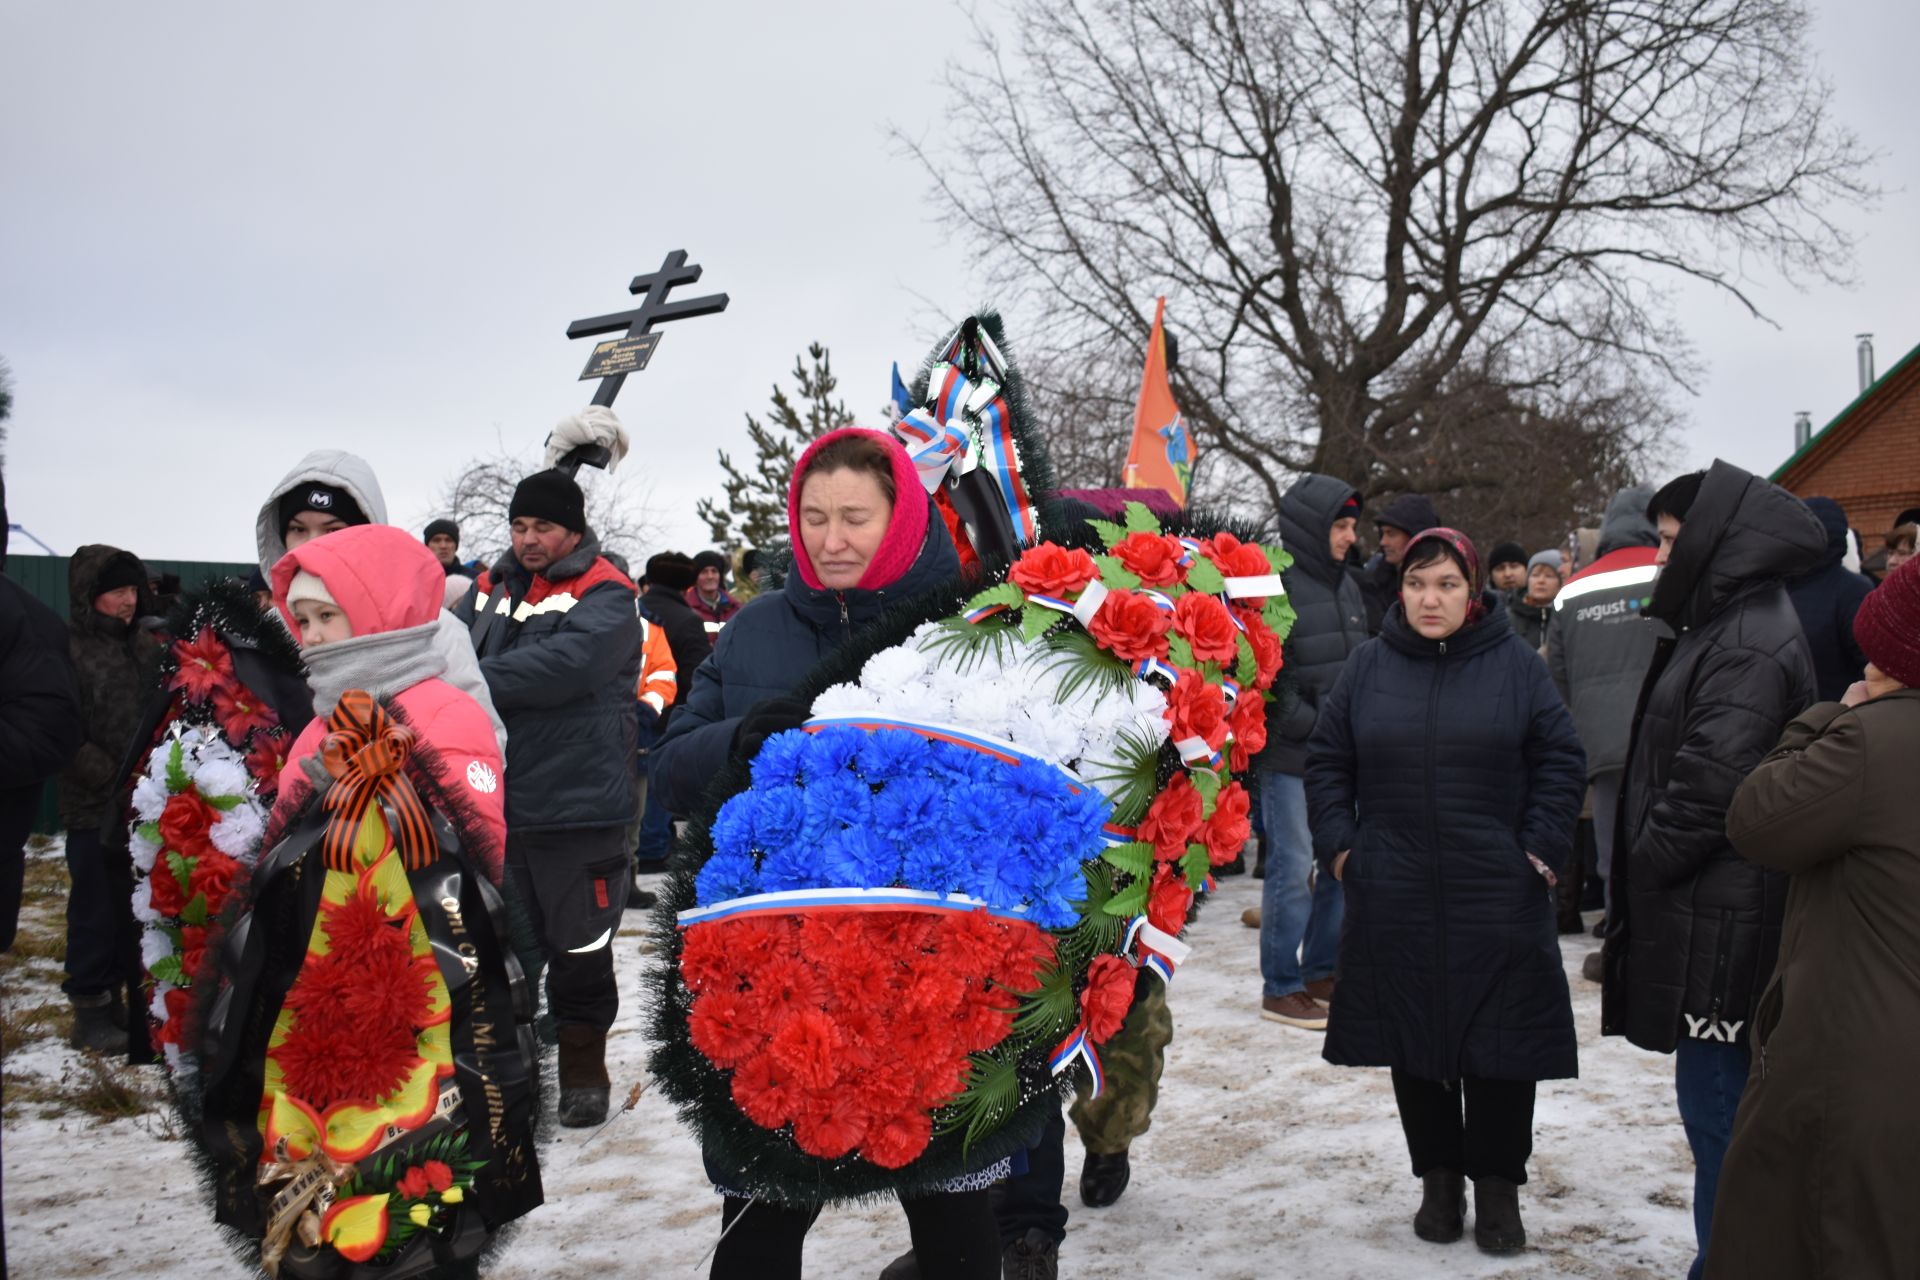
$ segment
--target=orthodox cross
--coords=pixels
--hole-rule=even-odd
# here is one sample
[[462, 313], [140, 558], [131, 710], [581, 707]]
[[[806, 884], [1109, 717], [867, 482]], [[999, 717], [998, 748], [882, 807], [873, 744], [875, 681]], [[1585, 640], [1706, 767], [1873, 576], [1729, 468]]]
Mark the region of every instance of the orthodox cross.
[[730, 302], [725, 293], [668, 302], [665, 297], [672, 288], [700, 280], [703, 267], [686, 265], [687, 251], [677, 249], [667, 255], [658, 271], [634, 277], [628, 288], [631, 294], [644, 296], [637, 307], [629, 311], [574, 321], [567, 329], [569, 339], [625, 330], [626, 339], [598, 347], [582, 378], [599, 377], [602, 381], [591, 403], [610, 407], [621, 388], [627, 373], [644, 368], [658, 339], [640, 341], [656, 324], [720, 313]]

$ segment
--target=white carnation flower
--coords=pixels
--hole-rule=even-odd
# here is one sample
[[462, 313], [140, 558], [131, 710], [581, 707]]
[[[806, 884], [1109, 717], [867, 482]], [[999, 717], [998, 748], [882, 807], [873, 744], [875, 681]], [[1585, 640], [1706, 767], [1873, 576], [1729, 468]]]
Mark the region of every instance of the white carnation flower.
[[903, 691], [923, 681], [929, 665], [928, 654], [904, 645], [883, 650], [868, 661], [862, 673], [861, 684], [868, 689], [880, 693]]
[[162, 981], [155, 982], [154, 992], [150, 1004], [150, 1011], [153, 1017], [163, 1024], [167, 1019], [166, 1007], [164, 998], [166, 993], [175, 989], [173, 984]]
[[170, 1073], [176, 1076], [189, 1075], [197, 1073], [197, 1064], [194, 1059], [184, 1054], [176, 1044], [168, 1043], [163, 1046], [164, 1056]]
[[249, 785], [249, 777], [243, 765], [229, 753], [223, 757], [202, 756], [192, 774], [194, 783], [204, 798], [245, 794]]
[[251, 865], [256, 859], [258, 843], [264, 831], [264, 816], [260, 806], [250, 798], [225, 814], [222, 819], [211, 827], [209, 837], [215, 848], [228, 856]]
[[[143, 879], [135, 887], [132, 894], [132, 911], [135, 918], [143, 923], [156, 923], [162, 919], [161, 914], [151, 906], [147, 883]], [[171, 874], [166, 869], [162, 868], [159, 874]]]
[[150, 970], [156, 963], [174, 954], [173, 945], [170, 939], [157, 928], [146, 928], [141, 932], [141, 955], [143, 966]]
[[129, 835], [129, 853], [136, 868], [143, 873], [151, 872], [162, 846], [159, 841], [142, 836], [137, 827]]
[[132, 797], [132, 806], [142, 822], [157, 821], [169, 796], [163, 780], [158, 780], [149, 775], [144, 775], [136, 782]]

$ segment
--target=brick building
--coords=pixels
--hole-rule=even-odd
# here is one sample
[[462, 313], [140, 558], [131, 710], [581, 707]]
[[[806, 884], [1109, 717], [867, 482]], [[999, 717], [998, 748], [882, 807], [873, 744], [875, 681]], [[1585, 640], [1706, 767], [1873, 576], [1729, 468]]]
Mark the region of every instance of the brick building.
[[1896, 514], [1920, 505], [1920, 349], [1918, 345], [1875, 381], [1771, 475], [1772, 480], [1800, 497], [1827, 496], [1839, 502], [1845, 509], [1867, 557], [1876, 557]]

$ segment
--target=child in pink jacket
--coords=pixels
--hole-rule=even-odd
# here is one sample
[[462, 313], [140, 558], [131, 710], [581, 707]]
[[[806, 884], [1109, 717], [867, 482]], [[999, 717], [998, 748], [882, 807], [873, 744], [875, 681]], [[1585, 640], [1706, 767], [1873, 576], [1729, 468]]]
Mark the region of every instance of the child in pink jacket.
[[317, 712], [290, 749], [273, 815], [276, 830], [294, 814], [312, 791], [307, 760], [316, 756], [328, 732], [327, 720], [346, 690], [363, 689], [391, 707], [416, 736], [407, 772], [430, 805], [438, 802], [469, 842], [468, 852], [496, 884], [500, 881], [505, 835], [503, 762], [490, 718], [474, 699], [441, 678], [446, 660], [434, 647], [446, 576], [431, 551], [404, 531], [387, 525], [361, 525], [309, 541], [286, 553], [274, 566], [271, 583], [275, 601], [302, 647]]

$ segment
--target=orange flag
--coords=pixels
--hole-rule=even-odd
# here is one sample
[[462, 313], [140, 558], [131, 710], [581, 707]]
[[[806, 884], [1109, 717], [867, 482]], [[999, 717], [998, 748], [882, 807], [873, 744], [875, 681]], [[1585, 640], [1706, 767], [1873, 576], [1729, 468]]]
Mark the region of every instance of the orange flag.
[[1195, 453], [1190, 433], [1174, 399], [1168, 379], [1163, 326], [1165, 299], [1160, 297], [1157, 306], [1135, 413], [1134, 430], [1123, 482], [1127, 488], [1157, 488], [1165, 491], [1179, 504], [1185, 506]]

